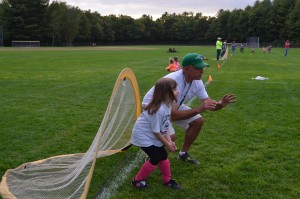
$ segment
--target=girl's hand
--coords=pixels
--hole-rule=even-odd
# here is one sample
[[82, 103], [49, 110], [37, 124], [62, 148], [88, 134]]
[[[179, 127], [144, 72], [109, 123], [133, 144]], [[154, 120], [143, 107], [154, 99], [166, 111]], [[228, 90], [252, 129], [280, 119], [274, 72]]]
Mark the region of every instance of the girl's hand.
[[176, 152], [177, 148], [174, 142], [172, 142], [172, 144], [175, 149]]
[[176, 147], [174, 142], [168, 142], [166, 146], [166, 149], [167, 147], [168, 151], [173, 152], [177, 150], [177, 147]]

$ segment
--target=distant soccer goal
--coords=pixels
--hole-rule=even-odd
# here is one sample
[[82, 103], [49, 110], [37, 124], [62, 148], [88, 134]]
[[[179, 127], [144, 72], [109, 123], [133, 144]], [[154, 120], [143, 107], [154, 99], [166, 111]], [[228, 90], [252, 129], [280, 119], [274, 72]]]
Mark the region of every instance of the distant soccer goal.
[[12, 47], [40, 47], [40, 41], [12, 41]]
[[247, 37], [247, 47], [252, 48], [259, 48], [259, 37]]

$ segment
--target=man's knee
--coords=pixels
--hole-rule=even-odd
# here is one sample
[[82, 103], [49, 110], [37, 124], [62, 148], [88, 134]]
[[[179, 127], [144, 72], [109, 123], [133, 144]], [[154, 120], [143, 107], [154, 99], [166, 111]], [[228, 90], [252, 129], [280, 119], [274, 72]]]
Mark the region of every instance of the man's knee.
[[200, 129], [203, 125], [204, 123], [204, 119], [205, 118], [202, 117], [198, 118], [190, 123], [190, 126], [200, 127]]

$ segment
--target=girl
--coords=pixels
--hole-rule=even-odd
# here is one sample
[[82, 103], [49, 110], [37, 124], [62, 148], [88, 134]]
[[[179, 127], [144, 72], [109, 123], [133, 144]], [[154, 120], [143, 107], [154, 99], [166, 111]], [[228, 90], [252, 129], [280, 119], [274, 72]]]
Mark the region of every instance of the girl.
[[181, 64], [180, 66], [179, 60], [177, 56], [176, 55], [173, 59], [175, 64], [177, 65], [177, 70], [180, 70], [181, 68]]
[[171, 188], [180, 189], [181, 187], [175, 180], [171, 179], [170, 161], [169, 161], [167, 152], [165, 146], [169, 151], [173, 152], [177, 149], [175, 145], [172, 141], [168, 130], [170, 125], [171, 109], [172, 103], [176, 102], [178, 93], [177, 88], [177, 84], [175, 80], [168, 78], [161, 78], [155, 85], [154, 94], [151, 102], [147, 105], [142, 113], [137, 120], [132, 131], [132, 144], [133, 144], [139, 147], [151, 158], [145, 162], [138, 173], [134, 178], [132, 182], [132, 185], [140, 189], [144, 189], [148, 187], [145, 181], [150, 174], [155, 170], [158, 165], [160, 168], [164, 185]]
[[170, 58], [169, 60], [169, 64], [165, 69], [168, 71], [173, 72], [179, 70], [179, 69], [175, 62], [173, 58]]

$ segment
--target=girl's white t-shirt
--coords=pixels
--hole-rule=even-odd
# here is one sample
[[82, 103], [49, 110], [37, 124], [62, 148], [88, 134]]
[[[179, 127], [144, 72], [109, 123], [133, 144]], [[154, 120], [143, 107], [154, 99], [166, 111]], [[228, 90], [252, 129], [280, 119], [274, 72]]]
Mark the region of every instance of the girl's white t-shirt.
[[140, 147], [148, 147], [152, 145], [159, 147], [163, 146], [162, 142], [155, 136], [155, 133], [160, 133], [165, 136], [167, 132], [170, 125], [171, 108], [171, 104], [169, 107], [164, 103], [163, 102], [157, 112], [151, 115], [147, 111], [143, 111], [137, 120], [132, 131], [132, 135], [131, 140], [132, 144], [137, 146]]

